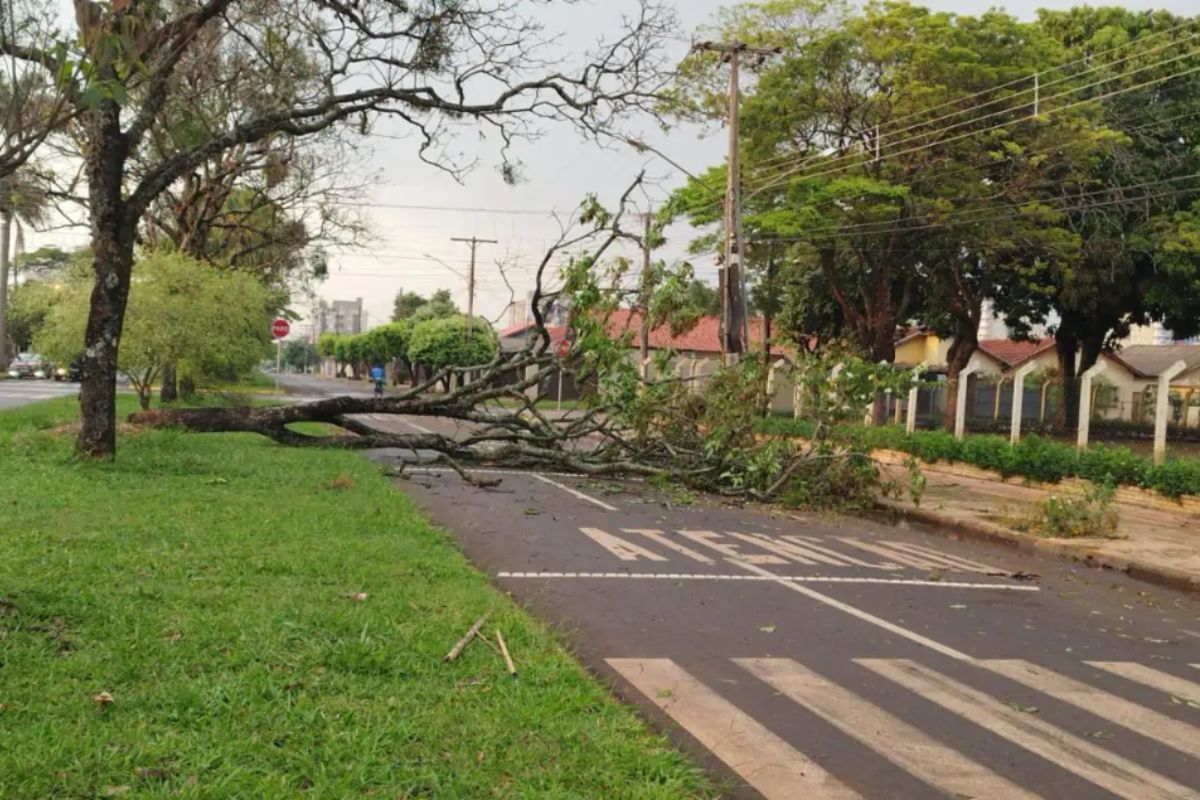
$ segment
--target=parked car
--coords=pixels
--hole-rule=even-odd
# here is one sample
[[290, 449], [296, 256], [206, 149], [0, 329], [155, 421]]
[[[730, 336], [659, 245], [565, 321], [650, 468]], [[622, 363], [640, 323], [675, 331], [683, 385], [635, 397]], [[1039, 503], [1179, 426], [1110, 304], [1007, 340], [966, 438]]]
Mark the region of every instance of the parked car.
[[60, 382], [65, 381], [75, 383], [81, 382], [82, 372], [82, 358], [76, 358], [64, 367], [57, 367], [54, 371], [54, 380]]
[[51, 363], [40, 355], [27, 352], [18, 355], [9, 365], [8, 374], [11, 378], [30, 378], [45, 379], [53, 376], [53, 368]]

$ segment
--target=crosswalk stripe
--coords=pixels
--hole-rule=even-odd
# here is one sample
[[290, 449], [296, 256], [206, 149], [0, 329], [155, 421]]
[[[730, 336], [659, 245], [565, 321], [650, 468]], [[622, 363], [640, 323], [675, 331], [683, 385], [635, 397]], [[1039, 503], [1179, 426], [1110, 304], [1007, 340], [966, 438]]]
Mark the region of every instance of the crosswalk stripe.
[[857, 663], [934, 703], [1084, 779], [1128, 800], [1183, 800], [1196, 797], [1195, 791], [1074, 736], [1028, 713], [1012, 708], [981, 692], [910, 660], [858, 659]]
[[607, 663], [640, 692], [666, 712], [692, 736], [712, 752], [768, 800], [793, 800], [799, 796], [810, 800], [862, 800], [861, 796], [839, 781], [818, 765], [668, 659], [607, 659]]
[[1111, 673], [1127, 679], [1161, 691], [1171, 696], [1195, 703], [1200, 703], [1200, 685], [1141, 664], [1130, 662], [1111, 662], [1087, 661], [1088, 665]]
[[951, 796], [962, 797], [1003, 798], [1010, 800], [1032, 799], [1041, 797], [1024, 789], [845, 689], [789, 659], [735, 659], [736, 663], [783, 694], [906, 771]]
[[979, 662], [980, 666], [1024, 685], [1150, 738], [1190, 756], [1200, 753], [1200, 729], [1048, 669], [1020, 660], [984, 660]]

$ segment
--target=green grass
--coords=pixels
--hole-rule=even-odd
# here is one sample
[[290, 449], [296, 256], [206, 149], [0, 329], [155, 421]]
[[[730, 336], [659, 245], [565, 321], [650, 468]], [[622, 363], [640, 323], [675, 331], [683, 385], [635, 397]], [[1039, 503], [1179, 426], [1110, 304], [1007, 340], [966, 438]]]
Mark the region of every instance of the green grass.
[[[0, 414], [0, 791], [2, 798], [352, 798], [680, 798], [711, 795], [700, 772], [603, 690], [566, 654], [554, 636], [491, 587], [375, 466], [352, 453], [287, 449], [249, 435], [198, 435], [160, 430], [126, 435], [114, 464], [81, 463], [71, 458], [69, 434], [50, 430], [73, 419], [74, 401], [63, 399]], [[491, 608], [518, 663], [520, 678], [510, 678], [496, 653], [477, 641], [452, 665], [440, 660], [478, 615]], [[109, 705], [92, 700], [101, 691], [112, 695]], [[124, 397], [121, 413], [134, 410], [133, 398]]]

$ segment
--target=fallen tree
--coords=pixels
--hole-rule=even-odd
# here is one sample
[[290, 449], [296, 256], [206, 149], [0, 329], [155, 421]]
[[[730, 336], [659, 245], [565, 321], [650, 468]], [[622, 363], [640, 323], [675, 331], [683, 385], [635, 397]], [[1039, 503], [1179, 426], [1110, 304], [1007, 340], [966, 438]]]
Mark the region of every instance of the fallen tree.
[[[808, 363], [802, 372], [811, 411], [819, 416], [818, 434], [802, 446], [786, 437], [764, 438], [754, 432], [772, 386], [767, 365], [756, 356], [720, 370], [703, 382], [676, 373], [671, 350], [656, 350], [651, 370], [640, 369], [630, 330], [614, 331], [609, 317], [636, 292], [645, 296], [645, 282], [635, 290], [624, 289], [628, 260], [606, 258], [623, 242], [636, 239], [621, 226], [638, 178], [611, 213], [590, 199], [538, 265], [532, 308], [536, 334], [524, 350], [514, 354], [498, 353], [490, 363], [469, 369], [446, 367], [404, 393], [377, 399], [341, 397], [278, 407], [206, 408], [143, 411], [130, 418], [134, 424], [202, 432], [251, 432], [292, 447], [394, 448], [431, 452], [471, 480], [467, 467], [483, 465], [551, 469], [592, 476], [637, 476], [731, 497], [759, 500], [790, 499], [803, 506], [826, 505], [831, 498], [850, 504], [873, 496], [880, 486], [879, 472], [865, 456], [833, 438], [839, 423], [858, 415], [884, 387], [907, 391], [906, 378], [847, 354], [827, 355], [841, 363]], [[560, 370], [596, 390], [582, 409], [563, 415], [546, 414], [538, 406], [545, 377]], [[386, 432], [362, 415], [408, 415], [445, 418], [463, 423], [455, 434]], [[565, 300], [572, 311], [568, 352], [554, 352], [544, 317], [547, 306]], [[668, 293], [687, 290], [691, 268], [661, 278], [650, 307], [682, 307]], [[296, 423], [322, 422], [340, 429], [332, 435], [312, 436], [294, 430]], [[455, 387], [435, 394], [435, 386]], [[582, 223], [590, 229], [571, 233]], [[546, 290], [552, 280], [560, 289]]]

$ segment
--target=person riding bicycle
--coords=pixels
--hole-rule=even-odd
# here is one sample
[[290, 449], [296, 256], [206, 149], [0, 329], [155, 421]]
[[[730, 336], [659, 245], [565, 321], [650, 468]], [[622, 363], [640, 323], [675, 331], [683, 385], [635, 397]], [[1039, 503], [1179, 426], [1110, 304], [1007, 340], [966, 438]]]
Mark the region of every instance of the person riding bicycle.
[[385, 372], [381, 366], [375, 364], [370, 371], [370, 377], [374, 384], [374, 393], [377, 398], [382, 398], [384, 393]]

